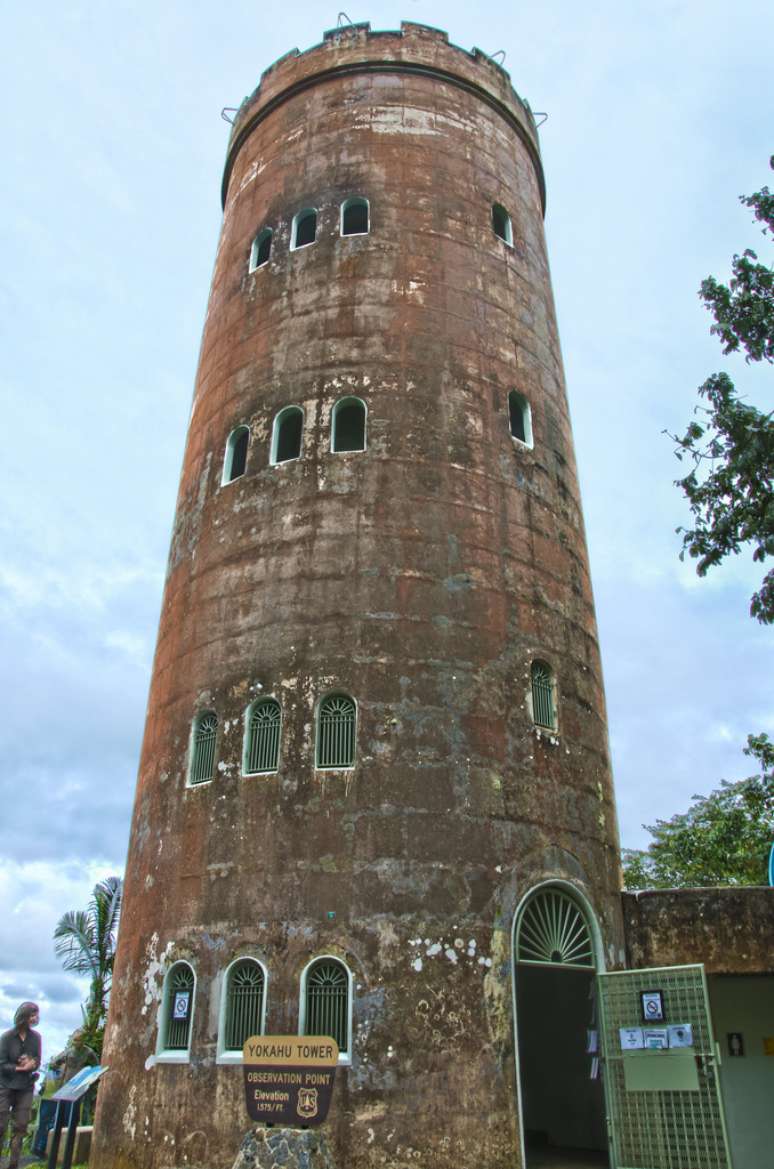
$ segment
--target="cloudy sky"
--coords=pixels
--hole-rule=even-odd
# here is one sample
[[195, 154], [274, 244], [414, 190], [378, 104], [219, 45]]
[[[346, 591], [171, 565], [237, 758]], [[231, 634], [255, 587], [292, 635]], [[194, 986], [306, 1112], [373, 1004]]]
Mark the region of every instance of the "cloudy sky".
[[[202, 323], [220, 218], [219, 187], [228, 129], [219, 112], [253, 90], [263, 69], [292, 47], [309, 48], [337, 21], [337, 8], [305, 0], [270, 10], [238, 0], [49, 2], [4, 6], [2, 69], [5, 162], [0, 173], [0, 388], [4, 416], [0, 582], [0, 647], [5, 682], [0, 817], [0, 1026], [23, 997], [41, 1001], [47, 1053], [52, 1055], [78, 1021], [82, 989], [54, 959], [50, 936], [61, 913], [85, 904], [95, 879], [122, 870], [166, 554]], [[726, 275], [732, 253], [761, 241], [736, 196], [770, 182], [767, 160], [774, 148], [771, 50], [774, 8], [763, 0], [652, 0], [519, 3], [405, 0], [346, 9], [350, 18], [394, 29], [403, 18], [443, 27], [460, 47], [506, 52], [505, 65], [518, 92], [549, 117], [541, 132], [548, 187], [547, 231], [580, 467], [605, 670], [622, 839], [629, 847], [646, 843], [641, 825], [684, 809], [693, 795], [750, 772], [741, 750], [748, 732], [774, 729], [770, 668], [772, 636], [746, 615], [756, 575], [746, 556], [699, 583], [691, 565], [680, 565], [675, 529], [688, 515], [673, 481], [679, 469], [663, 429], [682, 430], [691, 416], [696, 388], [709, 373], [725, 367], [753, 403], [770, 402], [772, 374], [723, 357], [695, 292], [705, 274]]]

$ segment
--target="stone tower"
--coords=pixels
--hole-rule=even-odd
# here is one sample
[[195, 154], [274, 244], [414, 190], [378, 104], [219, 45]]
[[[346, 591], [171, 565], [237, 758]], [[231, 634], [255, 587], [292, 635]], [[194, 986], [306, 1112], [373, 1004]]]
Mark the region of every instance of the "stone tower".
[[132, 823], [124, 907], [104, 1062], [112, 1068], [101, 1089], [95, 1157], [97, 1167], [231, 1166], [248, 1122], [235, 1043], [235, 971], [243, 980], [253, 1024], [274, 1035], [321, 1028], [309, 990], [336, 997], [344, 1050], [326, 1130], [341, 1169], [414, 1165], [498, 1169], [520, 1165], [524, 1131], [542, 1129], [533, 1087], [547, 1071], [517, 1058], [514, 926], [539, 893], [559, 924], [576, 906], [592, 953], [577, 959], [555, 940], [522, 949], [524, 980], [544, 978], [521, 1012], [533, 1016], [568, 997], [551, 982], [563, 968], [620, 963], [618, 853], [601, 670], [577, 476], [543, 230], [544, 183], [534, 119], [502, 68], [480, 51], [464, 52], [436, 30], [406, 22], [399, 32], [372, 32], [367, 24], [336, 30], [308, 52], [291, 52], [268, 69], [234, 121], [223, 180], [224, 213], [185, 451]]

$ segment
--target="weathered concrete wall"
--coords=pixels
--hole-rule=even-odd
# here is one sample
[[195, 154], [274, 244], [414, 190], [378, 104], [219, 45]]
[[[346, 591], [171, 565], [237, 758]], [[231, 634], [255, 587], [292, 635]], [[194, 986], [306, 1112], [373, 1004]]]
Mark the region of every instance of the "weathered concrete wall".
[[[319, 47], [275, 64], [236, 120], [228, 166], [226, 201], [185, 454], [139, 774], [105, 1060], [113, 1069], [100, 1094], [95, 1166], [231, 1166], [246, 1128], [240, 1068], [214, 1064], [222, 971], [238, 955], [255, 955], [269, 968], [267, 1032], [296, 1031], [300, 972], [316, 954], [340, 955], [355, 975], [352, 1067], [340, 1069], [328, 1127], [337, 1162], [348, 1169], [425, 1164], [437, 1169], [519, 1164], [509, 943], [515, 906], [536, 882], [559, 877], [585, 893], [600, 921], [608, 963], [622, 962], [618, 858], [601, 670], [572, 441], [542, 225], [541, 177], [532, 119], [497, 65], [449, 45], [442, 33], [407, 24], [400, 34], [342, 30]], [[189, 1065], [154, 1063], [163, 972], [180, 956], [189, 959], [198, 976]], [[314, 702], [334, 687], [358, 700], [358, 765], [343, 774], [314, 771]], [[243, 711], [257, 694], [276, 696], [284, 710], [279, 773], [242, 777]], [[191, 719], [203, 708], [219, 712], [218, 778], [194, 789], [185, 785]], [[352, 392], [368, 405], [368, 451], [331, 455], [329, 414], [337, 398]], [[536, 730], [527, 708], [530, 662], [537, 657], [552, 663], [558, 679], [558, 732]], [[269, 466], [271, 419], [289, 403], [305, 409], [302, 458]], [[234, 425], [252, 430], [245, 476], [222, 488], [223, 447]], [[532, 403], [534, 450], [513, 443], [506, 398], [515, 387]], [[371, 234], [340, 239], [339, 204], [350, 194], [370, 199]], [[290, 219], [307, 205], [319, 209], [317, 242], [290, 253]], [[265, 224], [275, 229], [270, 264], [249, 275], [250, 242]], [[504, 204], [513, 218], [513, 248], [493, 236], [492, 203]]]
[[703, 963], [709, 974], [767, 974], [774, 970], [772, 943], [774, 936], [774, 889], [765, 887], [720, 887], [712, 888], [657, 890], [622, 894], [628, 966], [635, 968]]

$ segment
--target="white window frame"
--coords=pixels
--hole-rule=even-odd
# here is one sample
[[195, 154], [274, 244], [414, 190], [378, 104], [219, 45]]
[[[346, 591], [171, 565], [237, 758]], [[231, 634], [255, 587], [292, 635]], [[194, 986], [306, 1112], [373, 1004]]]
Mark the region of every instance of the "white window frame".
[[[251, 702], [245, 709], [244, 718], [243, 746], [242, 755], [242, 769], [241, 773], [243, 778], [252, 778], [277, 774], [279, 770], [282, 756], [282, 739], [284, 723], [284, 715], [283, 706], [280, 698], [273, 694], [262, 694]], [[257, 705], [268, 701], [275, 701], [279, 707], [280, 713], [279, 747], [276, 767], [270, 771], [251, 772], [247, 770], [250, 723], [252, 712]]]
[[[156, 1051], [156, 1063], [184, 1064], [190, 1062], [190, 1057], [197, 996], [197, 975], [192, 963], [185, 959], [178, 959], [171, 963], [165, 974], [162, 989], [162, 995], [157, 1018], [158, 1029]], [[168, 1049], [163, 1045], [166, 1037], [169, 1014], [169, 1001], [168, 986], [170, 977], [174, 969], [182, 964], [188, 967], [193, 975], [194, 981], [192, 990], [191, 1005], [188, 1032], [188, 1044], [185, 1050]]]
[[270, 261], [272, 244], [270, 242], [270, 256], [260, 264], [257, 263], [257, 256], [260, 245], [263, 239], [268, 235], [270, 241], [273, 241], [274, 230], [270, 227], [266, 226], [259, 231], [252, 242], [250, 253], [249, 266], [249, 273], [256, 271], [260, 268], [267, 266]]
[[[316, 704], [314, 715], [314, 770], [327, 773], [336, 772], [346, 772], [353, 771], [357, 765], [358, 750], [359, 704], [353, 695], [344, 689], [339, 688], [331, 690], [320, 696]], [[337, 696], [348, 698], [355, 706], [354, 741], [354, 753], [353, 762], [345, 766], [331, 767], [319, 766], [318, 759], [319, 731], [320, 727], [319, 723], [321, 708], [324, 701]]]
[[[509, 247], [513, 248], [513, 231], [511, 215], [503, 205], [498, 203], [493, 203], [490, 215], [490, 222], [494, 236]], [[502, 211], [506, 218], [506, 232], [505, 237], [501, 236], [494, 230], [493, 214], [496, 208]]]
[[253, 961], [261, 968], [263, 975], [263, 993], [260, 1024], [260, 1034], [265, 1034], [265, 1028], [267, 1008], [269, 973], [266, 964], [253, 954], [246, 953], [237, 955], [221, 973], [222, 981], [220, 997], [216, 1051], [216, 1064], [240, 1064], [244, 1061], [242, 1051], [225, 1050], [224, 1046], [229, 974], [232, 969], [237, 963], [247, 960]]
[[[511, 439], [518, 446], [530, 450], [534, 449], [534, 441], [531, 404], [525, 395], [519, 389], [514, 388], [509, 391], [507, 400], [508, 422], [508, 428]], [[522, 412], [522, 418], [525, 436], [524, 441], [511, 433], [510, 402], [512, 394], [516, 396], [519, 401]]]
[[[305, 413], [302, 407], [292, 404], [288, 404], [280, 409], [274, 417], [270, 450], [270, 466], [283, 466], [302, 458], [303, 452], [305, 421]], [[301, 438], [299, 450], [299, 455], [277, 462], [277, 450], [279, 438], [279, 429], [283, 418], [292, 412], [298, 412], [301, 416]]]
[[352, 1064], [352, 1051], [353, 1035], [352, 1031], [354, 979], [352, 972], [345, 961], [339, 955], [328, 953], [322, 953], [314, 956], [302, 970], [300, 981], [300, 996], [298, 1018], [298, 1033], [301, 1038], [304, 1034], [306, 1018], [306, 986], [308, 974], [312, 967], [321, 961], [326, 960], [334, 961], [342, 967], [346, 973], [348, 982], [347, 1025], [347, 1051], [339, 1051], [338, 1064], [347, 1066]]
[[[370, 234], [370, 202], [365, 196], [352, 196], [343, 201], [340, 207], [340, 236], [344, 238], [357, 237]], [[350, 206], [365, 205], [367, 212], [367, 227], [365, 232], [344, 233], [344, 213]]]
[[[357, 395], [345, 395], [334, 403], [331, 411], [330, 422], [330, 453], [338, 455], [351, 455], [365, 452], [368, 448], [368, 407], [366, 402]], [[336, 416], [341, 407], [352, 402], [356, 402], [363, 406], [364, 412], [363, 446], [353, 450], [337, 451], [334, 446], [336, 423]]]
[[[317, 241], [317, 235], [319, 224], [319, 213], [317, 208], [312, 206], [308, 206], [303, 208], [295, 214], [292, 221], [290, 251], [301, 250], [307, 247], [313, 246]], [[300, 220], [310, 213], [314, 213], [315, 217], [315, 239], [306, 244], [298, 245], [296, 241], [298, 228]]]
[[[230, 432], [226, 442], [221, 481], [221, 486], [227, 486], [244, 477], [247, 472], [247, 459], [249, 455], [251, 432], [249, 425], [241, 423]], [[233, 463], [234, 448], [239, 436], [243, 431], [247, 431], [247, 448], [245, 462], [245, 469], [239, 476], [231, 477], [231, 471]]]

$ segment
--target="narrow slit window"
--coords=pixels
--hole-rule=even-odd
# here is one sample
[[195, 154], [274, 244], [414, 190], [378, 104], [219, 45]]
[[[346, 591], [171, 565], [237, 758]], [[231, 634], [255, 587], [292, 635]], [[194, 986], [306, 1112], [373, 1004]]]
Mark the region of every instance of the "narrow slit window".
[[328, 1036], [335, 1040], [342, 1054], [349, 1053], [349, 975], [343, 964], [333, 959], [326, 958], [315, 962], [306, 974], [303, 1034], [315, 1036]]
[[317, 211], [311, 207], [300, 212], [294, 217], [292, 229], [291, 251], [314, 243], [316, 239], [317, 217]]
[[353, 197], [346, 200], [341, 206], [341, 236], [368, 234], [370, 229], [369, 212], [369, 205], [368, 200], [362, 197]]
[[278, 766], [281, 728], [281, 707], [275, 699], [265, 699], [253, 704], [248, 710], [244, 774], [258, 774], [276, 771]]
[[261, 1034], [263, 1029], [263, 1013], [265, 986], [264, 972], [260, 964], [252, 959], [241, 959], [233, 964], [228, 973], [223, 1050], [229, 1052], [242, 1052], [245, 1041], [252, 1036]]
[[301, 452], [304, 414], [299, 407], [292, 406], [285, 408], [277, 414], [274, 422], [271, 457], [271, 464], [277, 464], [300, 458]]
[[529, 403], [525, 397], [518, 391], [514, 390], [509, 393], [508, 401], [510, 428], [512, 437], [530, 448], [533, 446], [533, 440], [531, 416], [531, 409]]
[[191, 760], [189, 775], [189, 784], [194, 785], [208, 781], [214, 777], [215, 769], [215, 753], [218, 723], [217, 715], [212, 711], [201, 713], [194, 721], [192, 737]]
[[550, 729], [555, 729], [556, 723], [556, 709], [554, 691], [554, 680], [550, 667], [544, 662], [534, 661], [531, 668], [531, 686], [533, 721], [538, 726]]
[[231, 432], [227, 441], [224, 460], [222, 483], [227, 484], [245, 474], [250, 432], [248, 426], [240, 426]]
[[366, 405], [360, 398], [349, 397], [340, 400], [335, 404], [332, 414], [332, 433], [331, 448], [334, 453], [357, 452], [366, 450]]
[[250, 271], [253, 271], [267, 263], [270, 259], [273, 233], [271, 228], [264, 228], [255, 238], [251, 247], [250, 264]]
[[327, 697], [321, 702], [318, 713], [316, 766], [321, 769], [346, 768], [353, 767], [355, 762], [356, 705], [348, 695], [338, 694]]
[[175, 963], [168, 973], [166, 986], [165, 1029], [163, 1048], [168, 1051], [184, 1052], [188, 1050], [190, 1043], [190, 1035], [194, 993], [194, 972], [186, 962]]
[[498, 204], [494, 204], [492, 208], [492, 225], [494, 233], [508, 245], [513, 246], [513, 236], [511, 219], [505, 208]]

